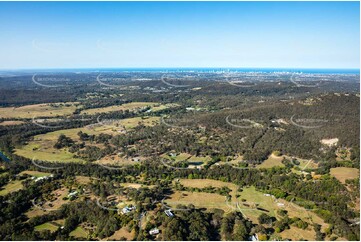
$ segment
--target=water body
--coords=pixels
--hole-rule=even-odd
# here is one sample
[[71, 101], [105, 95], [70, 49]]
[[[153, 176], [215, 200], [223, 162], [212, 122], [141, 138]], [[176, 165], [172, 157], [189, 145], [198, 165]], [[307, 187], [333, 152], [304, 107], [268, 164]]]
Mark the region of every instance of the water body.
[[5, 157], [5, 153], [4, 155], [0, 150], [0, 158], [5, 161], [8, 162], [10, 162], [10, 160], [6, 155]]

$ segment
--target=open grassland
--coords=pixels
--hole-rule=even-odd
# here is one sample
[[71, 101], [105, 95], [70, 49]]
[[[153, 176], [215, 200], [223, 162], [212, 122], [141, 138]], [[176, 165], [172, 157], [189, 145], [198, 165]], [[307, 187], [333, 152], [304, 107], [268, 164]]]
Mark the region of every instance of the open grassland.
[[354, 179], [359, 177], [360, 175], [359, 169], [355, 168], [342, 167], [338, 167], [336, 168], [331, 168], [330, 173], [333, 176], [341, 182], [344, 183], [348, 179]]
[[51, 201], [47, 201], [43, 204], [42, 205], [38, 205], [39, 201], [35, 201], [33, 202], [37, 205], [32, 207], [24, 214], [29, 218], [32, 218], [37, 216], [41, 216], [49, 213], [60, 208], [63, 204], [65, 204], [69, 202], [69, 200], [63, 200], [64, 197], [67, 197], [69, 190], [65, 188], [61, 188], [56, 190], [51, 193], [53, 195], [53, 199]]
[[138, 157], [134, 158], [128, 157], [122, 157], [116, 154], [114, 155], [108, 155], [96, 161], [95, 163], [102, 165], [118, 166], [122, 166], [133, 165], [145, 160], [147, 158], [143, 157]]
[[298, 228], [294, 226], [291, 226], [290, 229], [282, 231], [279, 235], [284, 239], [289, 239], [293, 241], [312, 241], [316, 240], [316, 233], [312, 227], [310, 226], [306, 229], [305, 230]]
[[57, 226], [49, 222], [42, 224], [35, 227], [35, 231], [49, 230], [50, 232], [54, 232], [60, 227], [58, 226]]
[[160, 117], [134, 117], [136, 118], [131, 118], [120, 120], [119, 124], [123, 126], [127, 129], [129, 129], [137, 127], [139, 125], [149, 126], [153, 126], [160, 123]]
[[22, 171], [22, 172], [18, 174], [22, 175], [25, 174], [35, 177], [42, 177], [51, 175], [51, 173], [37, 171], [25, 170], [27, 171]]
[[192, 156], [191, 154], [183, 153], [177, 154], [176, 156], [172, 156], [168, 153], [169, 154], [162, 154], [161, 157], [175, 162], [187, 161], [189, 166], [189, 168], [193, 168], [208, 164], [206, 163], [212, 160], [210, 156], [203, 157], [199, 156]]
[[192, 156], [191, 154], [183, 153], [178, 154], [174, 156], [175, 155], [171, 156], [168, 152], [167, 154], [162, 154], [161, 157], [166, 159], [176, 161], [174, 162], [187, 161], [191, 165], [196, 165], [205, 164], [213, 159], [209, 156]]
[[80, 184], [87, 184], [91, 182], [91, 178], [86, 176], [76, 176], [75, 178], [77, 183]]
[[[300, 169], [298, 170], [315, 169], [319, 166], [313, 160], [309, 160], [296, 157], [292, 157], [287, 155], [284, 155], [278, 156], [272, 153], [268, 158], [260, 164], [255, 167], [260, 168], [265, 168], [280, 167], [284, 167], [284, 165], [282, 162], [282, 161], [284, 158], [290, 160], [290, 162], [293, 158], [297, 160], [300, 163], [297, 165], [293, 164]], [[296, 169], [295, 172], [297, 172]]]
[[130, 111], [148, 107], [152, 107], [156, 105], [160, 105], [158, 103], [150, 102], [130, 102], [132, 103], [128, 103], [120, 105], [116, 105], [100, 108], [96, 108], [88, 109], [81, 111], [81, 114], [93, 115], [96, 114], [111, 112], [117, 111], [121, 111], [130, 110]]
[[281, 156], [276, 156], [273, 154], [271, 154], [268, 159], [264, 161], [259, 165], [257, 165], [257, 168], [270, 168], [278, 166], [280, 167], [284, 167], [284, 164], [282, 163], [283, 157]]
[[[279, 217], [276, 212], [281, 209], [288, 211], [288, 217], [296, 217], [300, 218], [305, 221], [312, 224], [314, 222], [320, 224], [324, 229], [327, 224], [319, 217], [313, 212], [295, 204], [282, 199], [276, 199], [270, 196], [266, 196], [262, 192], [256, 191], [255, 187], [248, 187], [243, 189], [238, 199], [238, 207], [243, 214], [250, 219], [255, 223], [258, 223], [258, 218], [262, 213], [266, 213], [271, 216]], [[242, 201], [243, 198], [246, 201]], [[256, 209], [260, 208], [264, 210]]]
[[74, 158], [74, 154], [70, 152], [65, 148], [59, 149], [54, 148], [54, 146], [57, 141], [59, 136], [63, 134], [69, 137], [75, 141], [80, 141], [79, 136], [76, 134], [80, 131], [88, 134], [95, 135], [102, 133], [103, 132], [91, 129], [85, 127], [79, 128], [60, 130], [39, 135], [35, 136], [33, 140], [26, 145], [19, 148], [15, 149], [15, 154], [31, 159], [41, 160], [48, 161], [71, 162], [85, 162], [85, 160], [78, 158]]
[[201, 207], [209, 209], [213, 209], [216, 208], [224, 210], [225, 212], [229, 212], [233, 210], [234, 209], [230, 206], [229, 206], [226, 200], [226, 197], [215, 193], [196, 192], [176, 191], [170, 196], [170, 197], [164, 200], [164, 205], [165, 203], [168, 207], [175, 208], [179, 205], [186, 205], [192, 204], [197, 207], [201, 208]]
[[112, 236], [109, 237], [105, 240], [118, 240], [118, 241], [124, 238], [128, 241], [134, 240], [133, 239], [135, 235], [135, 231], [133, 230], [129, 232], [127, 228], [126, 227], [122, 227], [122, 228], [116, 231], [115, 232]]
[[177, 107], [181, 106], [179, 104], [171, 103], [167, 104], [158, 104], [152, 107], [151, 110], [152, 111], [154, 112], [164, 110], [170, 108]]
[[15, 149], [15, 154], [31, 159], [46, 161], [63, 162], [86, 162], [82, 159], [78, 158], [73, 158], [74, 154], [70, 153], [67, 149], [56, 149], [53, 147], [56, 142], [57, 141], [53, 141], [47, 142], [44, 140], [43, 142], [39, 141], [33, 141], [26, 145], [21, 147], [22, 148]]
[[48, 103], [29, 105], [18, 107], [10, 107], [0, 108], [0, 118], [28, 118], [51, 117], [61, 116], [73, 114], [79, 104], [74, 102], [69, 102], [67, 103], [51, 103], [53, 104]]
[[9, 182], [4, 186], [0, 188], [0, 196], [4, 196], [12, 192], [18, 191], [19, 190], [23, 188], [22, 181], [18, 180], [14, 180], [16, 181], [11, 181]]
[[[23, 121], [11, 120], [10, 121], [6, 121], [0, 122], [0, 126], [5, 126], [20, 125], [25, 123]], [[2, 117], [1, 115], [0, 117]]]
[[232, 201], [235, 201], [237, 193], [238, 194], [239, 194], [238, 190], [238, 186], [232, 183], [209, 179], [179, 179], [179, 183], [186, 187], [200, 188], [211, 187], [219, 188], [226, 187], [232, 190], [230, 193], [230, 194], [232, 197]]
[[182, 161], [184, 161], [190, 158], [191, 156], [192, 158], [192, 155], [185, 153], [179, 153], [181, 154], [177, 154], [176, 156], [171, 156], [168, 154], [162, 154], [161, 157], [167, 159], [173, 160], [177, 162]]
[[212, 160], [213, 159], [209, 156], [203, 157], [197, 156], [193, 156], [191, 157], [187, 160], [190, 167], [190, 168], [198, 166], [207, 164], [208, 162]]
[[[26, 145], [15, 149], [15, 154], [31, 159], [47, 161], [72, 162], [84, 162], [86, 161], [80, 158], [75, 158], [73, 153], [69, 152], [67, 148], [59, 149], [54, 148], [54, 146], [57, 141], [59, 136], [63, 134], [75, 141], [81, 141], [77, 133], [81, 131], [90, 135], [108, 134], [113, 135], [117, 135], [124, 130], [124, 126], [129, 129], [133, 128], [141, 124], [147, 126], [153, 126], [159, 122], [159, 117], [147, 117], [145, 118], [137, 117], [116, 121], [120, 124], [101, 124], [90, 125], [80, 128], [58, 130], [56, 131], [34, 136], [33, 140]], [[103, 161], [109, 164], [114, 163], [115, 157], [109, 157]], [[119, 161], [120, 163], [124, 163], [124, 159]], [[85, 142], [87, 146], [90, 143]], [[132, 162], [127, 162], [125, 163], [130, 164]], [[96, 146], [98, 144], [91, 144]]]
[[79, 227], [75, 227], [77, 228], [71, 232], [70, 233], [69, 235], [74, 237], [77, 238], [87, 238], [89, 234], [85, 229], [80, 226], [77, 226]]

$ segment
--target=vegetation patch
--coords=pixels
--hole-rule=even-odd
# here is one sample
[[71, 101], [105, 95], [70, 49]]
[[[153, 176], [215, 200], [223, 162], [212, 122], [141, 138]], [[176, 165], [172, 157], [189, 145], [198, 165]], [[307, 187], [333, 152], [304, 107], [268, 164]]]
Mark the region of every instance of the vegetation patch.
[[59, 226], [52, 224], [54, 223], [48, 222], [37, 226], [35, 226], [35, 230], [37, 231], [48, 230], [51, 232], [55, 232], [59, 227]]
[[18, 107], [10, 107], [0, 108], [0, 117], [5, 118], [25, 118], [29, 119], [31, 118], [48, 117], [52, 117], [68, 115], [73, 114], [79, 104], [74, 102], [67, 102], [65, 103], [48, 103], [29, 105]]
[[228, 212], [232, 211], [234, 208], [227, 204], [227, 200], [225, 196], [222, 196], [218, 194], [209, 193], [201, 192], [193, 192], [179, 191], [175, 191], [170, 197], [164, 200], [164, 204], [172, 208], [177, 208], [178, 205], [188, 206], [189, 204], [193, 204], [195, 207], [211, 209], [217, 208], [225, 211]]
[[283, 157], [281, 156], [276, 156], [273, 154], [271, 154], [267, 159], [260, 164], [255, 167], [260, 168], [270, 168], [278, 166], [279, 167], [284, 167], [284, 164], [282, 163]]
[[12, 192], [18, 191], [19, 190], [23, 188], [22, 181], [18, 180], [16, 180], [8, 182], [5, 186], [1, 187], [0, 192], [0, 196], [4, 196]]
[[81, 113], [82, 114], [92, 115], [97, 114], [110, 112], [121, 111], [129, 110], [131, 111], [135, 111], [139, 109], [150, 107], [152, 107], [160, 104], [153, 102], [130, 102], [132, 103], [128, 103], [120, 105], [116, 105], [100, 108], [95, 108], [83, 110]]
[[343, 167], [339, 167], [335, 168], [331, 168], [330, 170], [330, 174], [332, 175], [341, 182], [344, 183], [348, 179], [354, 179], [359, 177], [360, 175], [359, 169], [355, 168]]
[[77, 238], [87, 238], [89, 234], [85, 229], [80, 226], [78, 226], [75, 230], [71, 231], [69, 235], [74, 237]]

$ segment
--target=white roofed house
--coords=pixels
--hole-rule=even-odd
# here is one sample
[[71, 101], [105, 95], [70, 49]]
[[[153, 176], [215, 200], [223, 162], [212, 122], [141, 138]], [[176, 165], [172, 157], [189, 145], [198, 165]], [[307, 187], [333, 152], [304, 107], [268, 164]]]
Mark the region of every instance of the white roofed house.
[[173, 217], [175, 215], [171, 212], [170, 208], [169, 210], [165, 210], [165, 214], [169, 217]]
[[155, 235], [159, 234], [159, 229], [158, 228], [154, 228], [150, 230], [149, 233], [151, 235]]
[[126, 214], [136, 209], [136, 206], [133, 206], [129, 207], [127, 206], [123, 208], [121, 213], [124, 214]]

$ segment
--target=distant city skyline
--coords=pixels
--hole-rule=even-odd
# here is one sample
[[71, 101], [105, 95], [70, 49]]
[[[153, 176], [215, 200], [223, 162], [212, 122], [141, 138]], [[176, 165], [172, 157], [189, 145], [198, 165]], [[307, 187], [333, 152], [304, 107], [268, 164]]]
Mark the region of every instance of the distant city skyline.
[[0, 69], [109, 68], [199, 68], [203, 67], [218, 68], [271, 68], [360, 69], [360, 2], [0, 2], [0, 30], [2, 38], [0, 40]]

